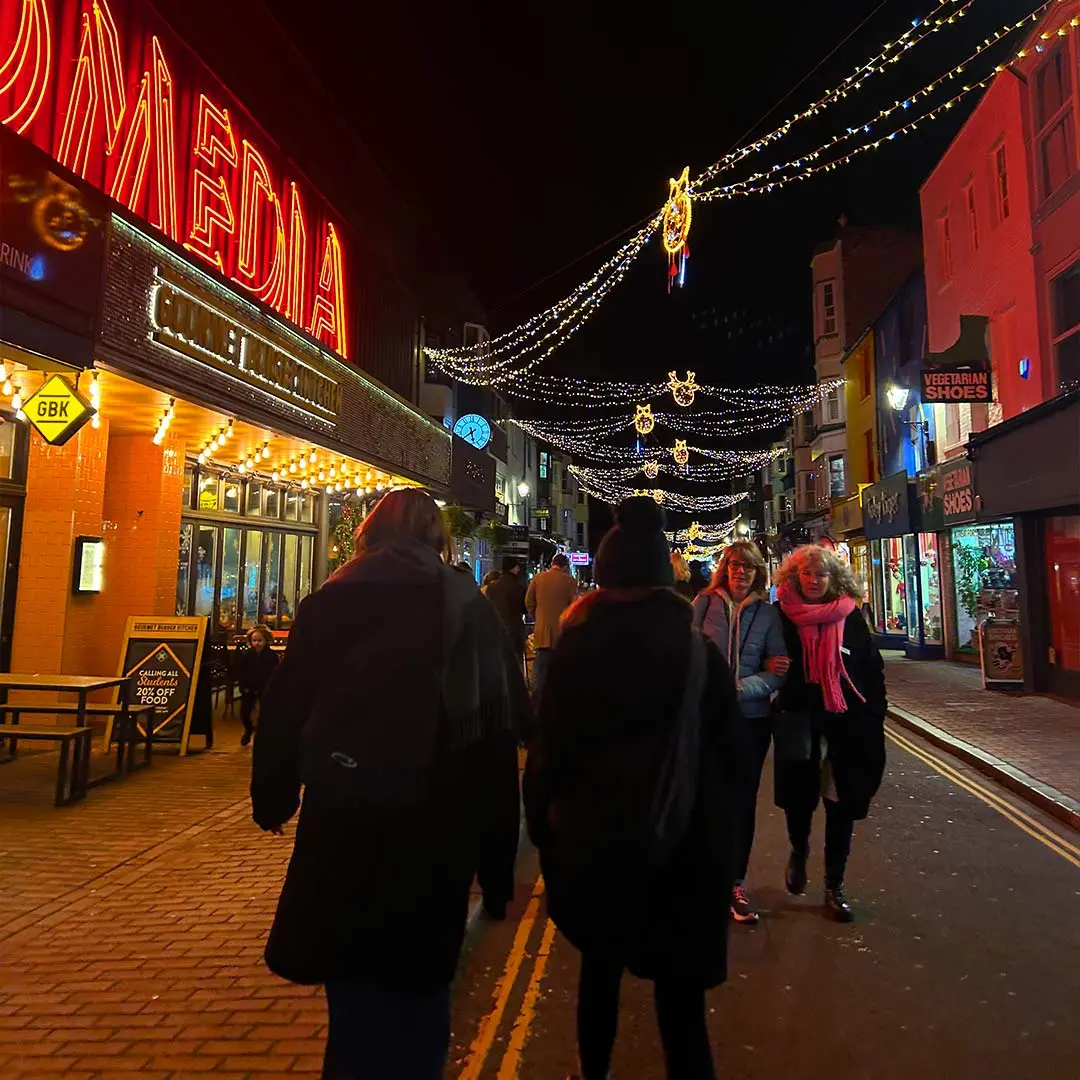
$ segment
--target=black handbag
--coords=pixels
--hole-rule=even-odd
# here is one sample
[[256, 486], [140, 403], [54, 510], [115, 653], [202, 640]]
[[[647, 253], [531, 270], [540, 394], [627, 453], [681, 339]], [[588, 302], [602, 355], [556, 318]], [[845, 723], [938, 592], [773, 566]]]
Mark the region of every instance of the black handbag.
[[806, 762], [810, 760], [812, 751], [812, 726], [810, 712], [784, 710], [775, 712], [772, 717], [772, 730], [776, 759], [785, 762]]

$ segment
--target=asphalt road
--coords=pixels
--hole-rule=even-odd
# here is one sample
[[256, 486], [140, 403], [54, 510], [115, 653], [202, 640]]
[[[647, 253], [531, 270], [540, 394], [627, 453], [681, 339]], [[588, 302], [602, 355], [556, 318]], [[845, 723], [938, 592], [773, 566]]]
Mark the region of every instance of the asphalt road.
[[[719, 1076], [755, 1080], [908, 1080], [913, 1077], [991, 1080], [1080, 1080], [1080, 837], [903, 731], [894, 731], [888, 771], [871, 818], [857, 827], [847, 883], [858, 921], [847, 927], [828, 921], [821, 906], [820, 821], [816, 825], [810, 887], [805, 898], [788, 897], [781, 884], [787, 850], [781, 814], [771, 806], [771, 775], [763, 782], [757, 840], [748, 887], [765, 914], [758, 928], [733, 927], [729, 983], [710, 994], [710, 1024]], [[447, 1077], [465, 1080], [560, 1080], [575, 1068], [574, 1009], [578, 956], [546, 920], [533, 851], [521, 860], [519, 895], [506, 923], [478, 927], [455, 994], [454, 1034]], [[615, 1080], [663, 1080], [663, 1070], [649, 985], [628, 979], [624, 985], [620, 1032], [612, 1071]]]

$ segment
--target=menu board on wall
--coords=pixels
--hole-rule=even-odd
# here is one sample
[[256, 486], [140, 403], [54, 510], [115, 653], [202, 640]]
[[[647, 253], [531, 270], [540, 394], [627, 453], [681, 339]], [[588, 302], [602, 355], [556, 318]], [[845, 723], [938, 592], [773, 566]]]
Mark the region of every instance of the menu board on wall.
[[[155, 742], [178, 745], [181, 756], [187, 752], [197, 680], [201, 662], [207, 622], [204, 616], [178, 618], [130, 616], [128, 621], [121, 653], [120, 674], [133, 678], [132, 704], [151, 705], [154, 710], [150, 720]], [[107, 744], [111, 739], [111, 722], [106, 734]]]
[[1023, 655], [1019, 622], [1011, 620], [987, 619], [979, 624], [980, 657], [984, 688], [1017, 688], [1023, 685], [1024, 673]]

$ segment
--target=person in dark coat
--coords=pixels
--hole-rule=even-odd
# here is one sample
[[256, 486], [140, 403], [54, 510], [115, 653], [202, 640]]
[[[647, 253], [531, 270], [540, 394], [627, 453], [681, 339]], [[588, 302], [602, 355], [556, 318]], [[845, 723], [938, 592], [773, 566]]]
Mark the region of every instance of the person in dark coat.
[[240, 744], [246, 747], [251, 741], [253, 733], [253, 714], [255, 707], [260, 701], [278, 665], [278, 657], [271, 648], [273, 637], [272, 631], [263, 624], [253, 628], [247, 635], [248, 646], [239, 655], [237, 669], [238, 684], [241, 694], [241, 719], [244, 729]]
[[[624, 970], [654, 982], [656, 1008], [669, 1077], [705, 1079], [715, 1076], [706, 1025], [705, 991], [725, 981], [736, 808], [746, 776], [747, 749], [743, 745], [732, 676], [721, 654], [691, 628], [691, 606], [675, 593], [662, 512], [650, 497], [624, 500], [595, 558], [596, 589], [568, 608], [539, 702], [539, 732], [526, 766], [525, 801], [530, 835], [540, 852], [551, 919], [582, 955], [577, 1016], [580, 1066], [585, 1080], [606, 1078], [616, 1034], [620, 985]], [[663, 862], [650, 867], [636, 856], [639, 836], [627, 835], [624, 799], [636, 796], [617, 765], [639, 746], [646, 761], [688, 714], [701, 741], [676, 779], [681, 789], [692, 793], [688, 823]], [[705, 656], [695, 698], [685, 701], [695, 648]]]
[[301, 604], [284, 659], [266, 696], [255, 742], [251, 793], [254, 822], [275, 833], [300, 809], [295, 845], [266, 949], [266, 961], [273, 972], [296, 983], [325, 985], [330, 1019], [324, 1076], [328, 1080], [431, 1080], [442, 1078], [450, 1031], [450, 986], [459, 957], [474, 877], [489, 915], [501, 919], [512, 896], [519, 825], [518, 731], [530, 702], [496, 615], [469, 575], [444, 563], [449, 544], [439, 509], [427, 492], [411, 489], [388, 492], [358, 529], [357, 555]]
[[844, 882], [855, 822], [866, 818], [885, 769], [884, 722], [887, 706], [883, 661], [860, 610], [863, 591], [850, 568], [834, 551], [808, 544], [789, 555], [778, 572], [778, 600], [791, 667], [776, 702], [785, 728], [796, 732], [798, 747], [786, 751], [777, 735], [775, 774], [775, 803], [785, 811], [791, 851], [786, 873], [787, 890], [794, 895], [805, 893], [812, 817], [820, 801], [825, 804], [825, 904], [832, 917], [847, 923], [855, 917], [845, 895]]
[[506, 630], [516, 654], [520, 656], [523, 666], [527, 634], [525, 624], [527, 587], [520, 562], [509, 555], [503, 559], [502, 570], [499, 578], [488, 585], [484, 595], [493, 606]]

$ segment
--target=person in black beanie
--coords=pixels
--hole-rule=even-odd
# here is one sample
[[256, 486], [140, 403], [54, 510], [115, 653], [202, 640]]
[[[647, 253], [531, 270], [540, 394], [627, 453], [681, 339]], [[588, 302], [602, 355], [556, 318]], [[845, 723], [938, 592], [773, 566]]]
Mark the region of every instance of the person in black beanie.
[[691, 628], [691, 605], [675, 593], [663, 512], [650, 497], [624, 500], [595, 557], [595, 578], [599, 588], [576, 601], [566, 612], [540, 698], [538, 735], [529, 752], [524, 789], [529, 834], [540, 853], [551, 918], [582, 955], [577, 1012], [581, 1080], [606, 1078], [616, 1035], [622, 972], [654, 981], [656, 1010], [669, 1077], [706, 1080], [715, 1077], [706, 1022], [705, 992], [725, 981], [735, 813], [749, 758], [743, 745], [732, 676], [720, 652]]

